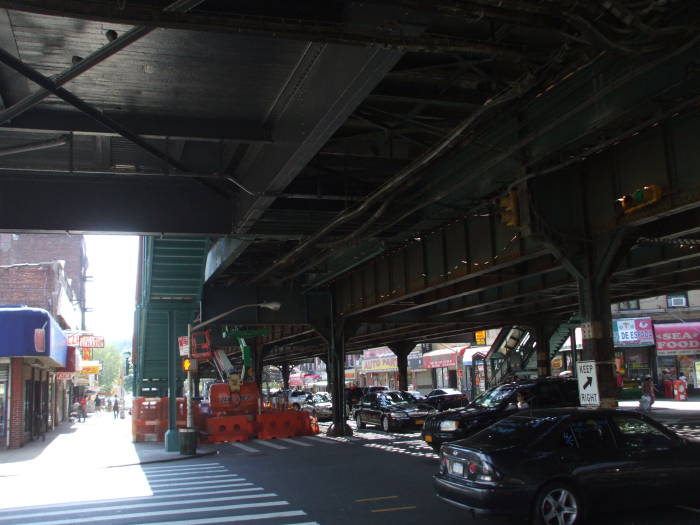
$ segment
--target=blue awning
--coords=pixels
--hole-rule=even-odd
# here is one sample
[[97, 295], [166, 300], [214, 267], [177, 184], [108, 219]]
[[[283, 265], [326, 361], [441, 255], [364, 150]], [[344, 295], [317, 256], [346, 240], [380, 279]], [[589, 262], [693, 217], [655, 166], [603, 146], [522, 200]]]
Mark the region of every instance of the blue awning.
[[32, 357], [41, 359], [47, 366], [56, 367], [65, 367], [67, 358], [67, 340], [60, 326], [47, 311], [38, 308], [20, 307], [0, 307], [0, 357]]

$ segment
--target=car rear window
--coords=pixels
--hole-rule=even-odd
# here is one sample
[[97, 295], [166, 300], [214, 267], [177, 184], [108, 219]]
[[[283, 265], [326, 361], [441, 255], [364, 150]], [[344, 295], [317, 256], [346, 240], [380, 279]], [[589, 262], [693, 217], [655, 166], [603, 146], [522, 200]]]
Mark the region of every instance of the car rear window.
[[514, 415], [501, 420], [479, 432], [470, 438], [470, 446], [488, 445], [491, 446], [507, 446], [519, 444], [531, 444], [547, 434], [558, 422], [560, 418], [551, 416], [541, 417], [535, 417], [523, 415]]
[[566, 446], [574, 448], [577, 447], [583, 449], [594, 449], [615, 448], [615, 443], [614, 438], [607, 420], [600, 418], [587, 418], [587, 419], [572, 422], [562, 435], [562, 443]]

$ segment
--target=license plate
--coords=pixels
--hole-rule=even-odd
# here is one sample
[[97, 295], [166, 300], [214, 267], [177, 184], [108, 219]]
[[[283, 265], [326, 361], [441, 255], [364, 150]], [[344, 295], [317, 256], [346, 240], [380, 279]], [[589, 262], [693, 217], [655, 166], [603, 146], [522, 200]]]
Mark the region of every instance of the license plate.
[[425, 441], [429, 443], [433, 440], [431, 435], [425, 435], [424, 440], [425, 438]]
[[422, 425], [424, 424], [424, 420], [417, 420], [414, 422], [418, 425]]
[[462, 463], [456, 462], [451, 462], [451, 470], [453, 474], [462, 476], [464, 471], [464, 468]]

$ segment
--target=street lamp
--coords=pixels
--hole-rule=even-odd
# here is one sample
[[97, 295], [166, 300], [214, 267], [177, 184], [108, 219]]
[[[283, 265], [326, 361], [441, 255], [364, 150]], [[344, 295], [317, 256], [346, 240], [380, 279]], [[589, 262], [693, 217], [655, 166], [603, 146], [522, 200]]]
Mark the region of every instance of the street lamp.
[[[241, 305], [198, 324], [193, 326], [192, 323], [188, 323], [187, 338], [188, 336], [188, 357], [191, 357], [191, 336], [193, 331], [198, 330], [219, 320], [241, 309], [257, 307], [277, 311], [281, 308], [281, 303], [277, 301], [266, 301], [259, 303]], [[193, 408], [192, 391], [193, 393], [193, 374], [192, 370], [187, 370], [187, 382], [188, 386], [186, 398], [186, 416], [187, 436], [183, 439], [190, 439], [188, 446], [184, 448], [192, 453], [190, 455], [196, 454], [196, 434], [194, 431]]]

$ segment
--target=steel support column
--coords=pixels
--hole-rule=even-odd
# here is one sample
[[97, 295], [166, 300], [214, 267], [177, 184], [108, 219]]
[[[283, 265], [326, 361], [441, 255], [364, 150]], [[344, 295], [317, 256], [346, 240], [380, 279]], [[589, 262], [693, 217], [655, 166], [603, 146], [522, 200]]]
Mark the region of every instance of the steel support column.
[[285, 390], [289, 389], [289, 380], [291, 368], [289, 363], [285, 360], [282, 365], [280, 370], [282, 375], [283, 383], [283, 389]]
[[169, 310], [167, 314], [168, 341], [167, 348], [168, 376], [168, 429], [165, 435], [165, 450], [168, 452], [175, 452], [179, 450], [179, 443], [176, 424], [176, 408], [177, 386], [176, 382], [177, 370], [177, 366], [179, 350], [177, 346], [177, 339], [175, 317], [175, 311]]
[[407, 358], [410, 352], [415, 348], [416, 344], [415, 342], [406, 341], [402, 342], [399, 342], [388, 345], [389, 349], [396, 355], [399, 374], [399, 390], [404, 391], [408, 390], [408, 380], [407, 376], [408, 372], [408, 362]]
[[544, 323], [539, 323], [534, 327], [535, 337], [537, 344], [537, 363], [538, 377], [543, 378], [551, 375], [551, 359], [549, 345], [549, 341], [553, 331], [550, 326]]

